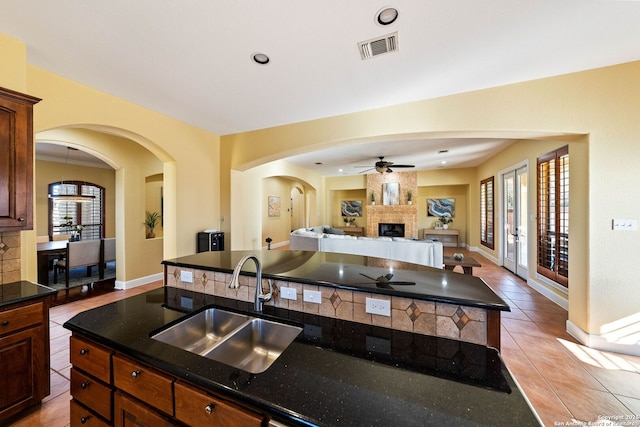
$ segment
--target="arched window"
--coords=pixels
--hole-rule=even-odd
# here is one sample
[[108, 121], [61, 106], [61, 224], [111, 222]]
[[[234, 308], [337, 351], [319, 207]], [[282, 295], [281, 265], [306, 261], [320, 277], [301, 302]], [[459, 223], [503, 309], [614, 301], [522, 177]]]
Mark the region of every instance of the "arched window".
[[[95, 184], [79, 181], [63, 181], [49, 184], [48, 192], [49, 196], [48, 233], [51, 240], [57, 235], [68, 235], [77, 234], [79, 229], [82, 239], [97, 239], [105, 237], [105, 223], [104, 188]], [[68, 196], [81, 196], [89, 196], [83, 202]]]

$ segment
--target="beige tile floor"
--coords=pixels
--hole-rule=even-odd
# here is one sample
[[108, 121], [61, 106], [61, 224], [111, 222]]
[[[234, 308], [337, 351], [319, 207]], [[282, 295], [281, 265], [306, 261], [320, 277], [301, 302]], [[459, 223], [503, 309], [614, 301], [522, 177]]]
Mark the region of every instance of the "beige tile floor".
[[[483, 266], [474, 270], [474, 275], [481, 277], [511, 306], [512, 311], [502, 316], [502, 353], [504, 360], [542, 420], [545, 426], [576, 425], [599, 425], [640, 426], [640, 358], [590, 349], [581, 345], [564, 331], [568, 313], [529, 287], [520, 279], [475, 253], [457, 250], [477, 259]], [[67, 320], [82, 311], [159, 287], [161, 283], [157, 282], [127, 291], [119, 291], [51, 308], [51, 393], [39, 407], [12, 425], [30, 427], [63, 427], [69, 425], [69, 381], [70, 369], [68, 340], [70, 333], [61, 326]], [[627, 417], [611, 423], [601, 417]], [[447, 248], [445, 252], [451, 254], [454, 250]]]

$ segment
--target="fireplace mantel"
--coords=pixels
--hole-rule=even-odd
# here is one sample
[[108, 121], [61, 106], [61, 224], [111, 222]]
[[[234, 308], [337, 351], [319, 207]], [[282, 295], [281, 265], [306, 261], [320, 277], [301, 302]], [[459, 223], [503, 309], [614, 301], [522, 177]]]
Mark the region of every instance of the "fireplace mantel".
[[417, 206], [413, 205], [396, 205], [392, 206], [384, 205], [366, 205], [367, 225], [366, 236], [378, 236], [378, 223], [405, 223], [405, 237], [410, 238], [418, 238]]

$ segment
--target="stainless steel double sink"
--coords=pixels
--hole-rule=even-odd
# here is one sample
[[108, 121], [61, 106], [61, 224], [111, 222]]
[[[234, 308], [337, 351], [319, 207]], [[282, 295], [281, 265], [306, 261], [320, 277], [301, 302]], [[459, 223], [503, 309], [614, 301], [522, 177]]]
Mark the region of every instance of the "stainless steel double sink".
[[151, 336], [154, 339], [213, 360], [256, 374], [266, 371], [280, 355], [302, 331], [301, 327], [281, 323], [215, 308], [209, 308]]

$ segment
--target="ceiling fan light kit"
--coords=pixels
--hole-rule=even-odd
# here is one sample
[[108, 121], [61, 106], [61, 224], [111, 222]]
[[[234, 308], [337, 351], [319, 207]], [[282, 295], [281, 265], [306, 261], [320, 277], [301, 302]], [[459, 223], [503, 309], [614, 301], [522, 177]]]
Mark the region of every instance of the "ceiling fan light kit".
[[391, 168], [392, 165], [395, 168], [412, 168], [416, 165], [410, 165], [396, 164], [390, 161], [384, 161], [384, 156], [379, 156], [379, 161], [376, 162], [373, 167], [365, 166], [357, 166], [360, 167], [365, 167], [369, 168], [359, 173], [365, 173], [371, 170], [375, 170], [381, 174], [386, 173], [392, 173], [393, 171]]

